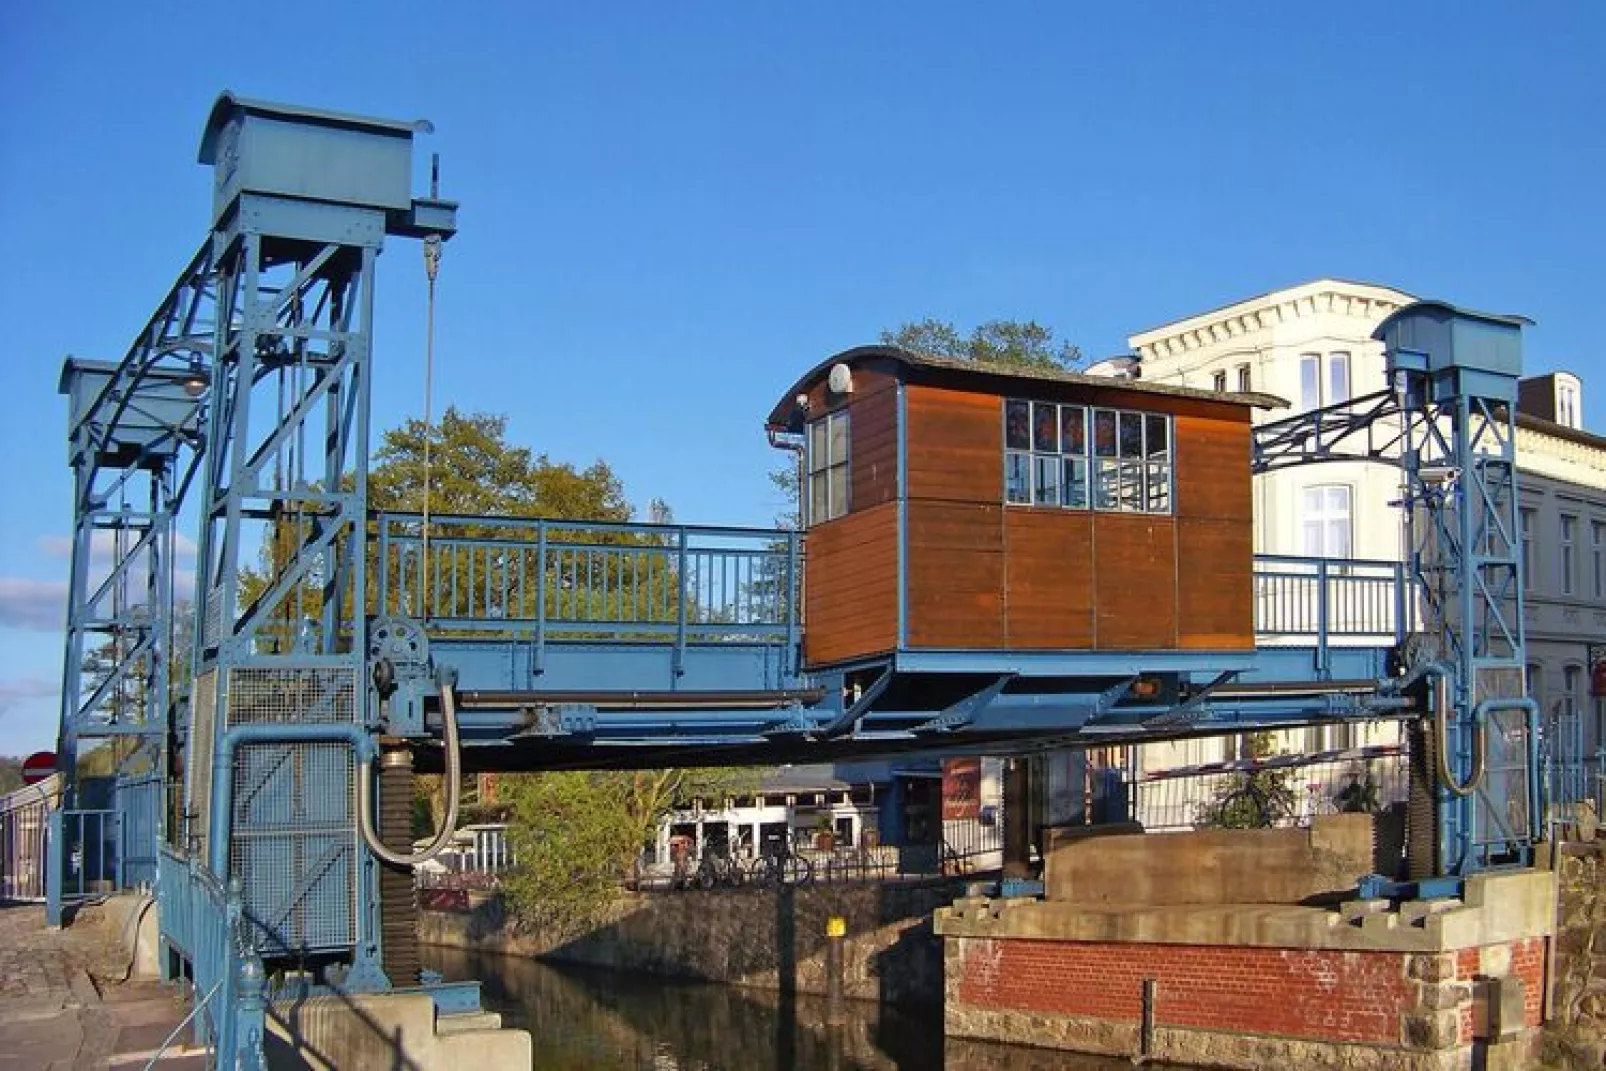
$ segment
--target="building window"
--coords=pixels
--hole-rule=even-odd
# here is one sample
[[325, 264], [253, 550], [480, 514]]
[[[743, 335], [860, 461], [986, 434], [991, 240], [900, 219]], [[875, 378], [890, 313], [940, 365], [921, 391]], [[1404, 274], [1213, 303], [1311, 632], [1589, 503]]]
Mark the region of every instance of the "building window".
[[1577, 395], [1571, 385], [1559, 384], [1557, 390], [1557, 423], [1570, 428], [1578, 428]]
[[1540, 664], [1527, 664], [1525, 674], [1525, 683], [1528, 697], [1534, 699], [1543, 709], [1543, 670]]
[[1304, 552], [1307, 556], [1333, 558], [1348, 558], [1352, 556], [1351, 531], [1351, 489], [1346, 485], [1319, 485], [1303, 489], [1303, 540]]
[[1560, 593], [1564, 595], [1573, 595], [1575, 588], [1575, 575], [1577, 517], [1568, 515], [1561, 515], [1560, 522], [1561, 550], [1559, 564]]
[[1591, 521], [1591, 532], [1592, 594], [1595, 600], [1606, 600], [1606, 523], [1599, 521]]
[[1325, 356], [1317, 353], [1302, 354], [1300, 360], [1300, 390], [1301, 408], [1307, 410], [1316, 409], [1348, 401], [1351, 397], [1350, 372], [1350, 353], [1343, 351], [1336, 351]]
[[1519, 525], [1521, 544], [1521, 564], [1524, 577], [1530, 587], [1535, 577], [1534, 532], [1535, 511], [1530, 508], [1519, 509]]
[[1351, 397], [1350, 380], [1350, 354], [1346, 352], [1335, 352], [1328, 355], [1327, 395], [1324, 400], [1324, 405], [1333, 405], [1348, 401]]
[[1217, 392], [1225, 392], [1227, 388], [1227, 373], [1223, 370], [1214, 372], [1212, 382], [1212, 389]]
[[1570, 665], [1563, 669], [1563, 695], [1561, 699], [1561, 713], [1567, 717], [1575, 717], [1582, 709], [1581, 697], [1583, 674], [1582, 666]]
[[1252, 389], [1252, 377], [1251, 364], [1240, 364], [1237, 369], [1237, 390], [1242, 393], [1249, 393]]
[[1007, 399], [1004, 412], [1005, 429], [1004, 497], [1007, 504], [1157, 513], [1170, 513], [1172, 494], [1171, 420], [1166, 415]]
[[849, 416], [845, 409], [808, 424], [806, 468], [808, 478], [807, 521], [809, 527], [845, 515], [849, 506]]

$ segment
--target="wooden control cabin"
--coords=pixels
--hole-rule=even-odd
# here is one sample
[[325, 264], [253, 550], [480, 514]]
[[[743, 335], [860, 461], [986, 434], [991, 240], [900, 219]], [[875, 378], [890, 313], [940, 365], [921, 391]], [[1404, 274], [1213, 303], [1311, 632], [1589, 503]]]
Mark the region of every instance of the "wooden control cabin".
[[804, 660], [810, 668], [842, 665], [898, 651], [1239, 651], [1253, 648], [1250, 417], [1252, 408], [1286, 404], [1270, 395], [1222, 393], [1051, 370], [1008, 369], [869, 345], [833, 356], [803, 376], [769, 414], [770, 431], [802, 436], [802, 505], [807, 530], [804, 575]]

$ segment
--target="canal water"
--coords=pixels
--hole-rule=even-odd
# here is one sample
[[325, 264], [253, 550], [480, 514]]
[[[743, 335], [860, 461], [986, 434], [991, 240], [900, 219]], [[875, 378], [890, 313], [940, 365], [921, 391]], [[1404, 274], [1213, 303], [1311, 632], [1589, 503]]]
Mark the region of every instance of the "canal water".
[[522, 957], [508, 957], [440, 948], [425, 948], [425, 962], [451, 980], [478, 978], [486, 1008], [503, 1013], [504, 1024], [530, 1030], [534, 1044], [534, 1067], [546, 1071], [843, 1071], [850, 1069], [948, 1069], [978, 1071], [1131, 1071], [1131, 1060], [1061, 1053], [1048, 1050], [944, 1038], [939, 1007], [882, 1007], [870, 1002], [846, 1001], [846, 1022], [827, 1027], [825, 999], [801, 994], [789, 999], [763, 990], [674, 980], [649, 975], [553, 966]]

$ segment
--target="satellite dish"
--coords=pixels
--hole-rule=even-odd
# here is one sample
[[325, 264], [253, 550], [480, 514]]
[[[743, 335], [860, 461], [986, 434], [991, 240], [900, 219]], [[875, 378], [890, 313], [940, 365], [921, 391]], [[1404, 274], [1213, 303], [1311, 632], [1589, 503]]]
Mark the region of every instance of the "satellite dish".
[[851, 393], [853, 388], [851, 368], [845, 363], [839, 362], [831, 367], [828, 376], [828, 387], [833, 393], [840, 394]]

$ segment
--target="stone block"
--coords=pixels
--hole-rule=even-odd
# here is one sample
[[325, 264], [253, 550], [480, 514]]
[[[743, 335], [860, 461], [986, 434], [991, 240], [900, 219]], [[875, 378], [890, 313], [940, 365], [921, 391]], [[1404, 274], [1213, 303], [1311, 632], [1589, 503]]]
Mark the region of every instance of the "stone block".
[[1045, 865], [1046, 899], [1059, 902], [1164, 905], [1232, 904], [1292, 904], [1351, 891], [1359, 879], [1372, 870], [1372, 818], [1362, 814], [1319, 815], [1308, 829], [1244, 830], [1207, 830], [1159, 835], [1121, 834], [1087, 837], [1051, 831]]
[[1342, 903], [1339, 908], [1340, 916], [1345, 922], [1356, 923], [1368, 915], [1389, 912], [1392, 903], [1386, 899], [1369, 899], [1367, 900], [1353, 900]]
[[1402, 1015], [1402, 1044], [1408, 1048], [1423, 1050], [1436, 1050], [1456, 1047], [1459, 1043], [1459, 1031], [1460, 1015], [1458, 1011], [1450, 1009], [1431, 1011], [1414, 1011]]
[[1441, 982], [1439, 983], [1417, 983], [1417, 1007], [1423, 1010], [1436, 1011], [1458, 1008], [1472, 999], [1472, 986], [1467, 982]]
[[1479, 952], [1479, 973], [1493, 977], [1504, 977], [1510, 973], [1512, 961], [1512, 954], [1510, 946], [1506, 944], [1484, 946]]
[[1407, 960], [1407, 977], [1414, 980], [1432, 983], [1437, 983], [1453, 981], [1457, 973], [1457, 956], [1453, 953], [1423, 953], [1410, 956]]

